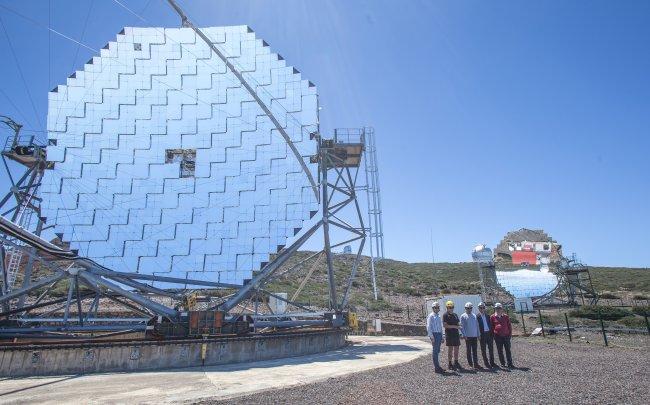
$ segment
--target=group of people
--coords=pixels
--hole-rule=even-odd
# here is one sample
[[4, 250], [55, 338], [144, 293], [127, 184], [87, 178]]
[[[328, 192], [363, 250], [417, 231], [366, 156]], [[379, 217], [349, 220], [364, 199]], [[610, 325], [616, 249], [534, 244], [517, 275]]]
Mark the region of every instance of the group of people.
[[479, 314], [473, 313], [473, 304], [469, 302], [465, 304], [465, 312], [459, 317], [454, 311], [454, 304], [451, 300], [446, 302], [446, 312], [441, 315], [439, 302], [435, 301], [432, 305], [432, 311], [427, 318], [427, 333], [433, 345], [433, 361], [436, 373], [442, 373], [446, 371], [440, 366], [439, 357], [442, 343], [446, 342], [450, 370], [457, 370], [462, 369], [458, 359], [461, 339], [465, 340], [468, 364], [470, 368], [484, 369], [479, 363], [477, 349], [480, 343], [482, 358], [486, 368], [496, 368], [493, 345], [496, 344], [501, 367], [513, 368], [511, 349], [512, 326], [510, 320], [501, 303], [495, 303], [495, 312], [489, 316], [486, 311], [486, 305], [482, 302], [478, 304]]

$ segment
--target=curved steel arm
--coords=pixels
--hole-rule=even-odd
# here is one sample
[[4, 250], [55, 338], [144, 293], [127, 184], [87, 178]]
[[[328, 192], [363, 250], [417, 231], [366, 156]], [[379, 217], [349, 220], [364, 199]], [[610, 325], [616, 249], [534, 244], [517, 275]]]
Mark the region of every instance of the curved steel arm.
[[280, 133], [300, 164], [310, 183], [317, 200], [319, 199], [319, 191], [318, 186], [312, 174], [306, 164], [303, 158], [287, 133], [269, 109], [260, 98], [252, 87], [248, 83], [243, 76], [225, 56], [203, 32], [192, 23], [182, 9], [178, 5], [175, 0], [166, 0], [181, 18], [183, 26], [191, 28], [217, 55], [233, 73], [246, 89], [273, 123], [276, 128]]

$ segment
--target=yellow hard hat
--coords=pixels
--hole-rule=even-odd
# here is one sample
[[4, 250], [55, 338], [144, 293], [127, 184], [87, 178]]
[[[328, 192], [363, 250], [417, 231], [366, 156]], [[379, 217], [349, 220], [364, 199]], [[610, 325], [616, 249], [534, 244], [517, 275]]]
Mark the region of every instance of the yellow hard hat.
[[453, 301], [450, 300], [446, 302], [446, 307], [454, 307], [454, 305]]

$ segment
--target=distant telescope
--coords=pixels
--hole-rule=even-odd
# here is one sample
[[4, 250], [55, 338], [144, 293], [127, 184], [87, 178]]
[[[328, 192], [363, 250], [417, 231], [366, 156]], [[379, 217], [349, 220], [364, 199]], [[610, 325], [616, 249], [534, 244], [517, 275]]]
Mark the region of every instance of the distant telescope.
[[472, 252], [472, 257], [474, 262], [484, 264], [491, 265], [493, 262], [493, 257], [492, 250], [484, 244], [475, 246]]

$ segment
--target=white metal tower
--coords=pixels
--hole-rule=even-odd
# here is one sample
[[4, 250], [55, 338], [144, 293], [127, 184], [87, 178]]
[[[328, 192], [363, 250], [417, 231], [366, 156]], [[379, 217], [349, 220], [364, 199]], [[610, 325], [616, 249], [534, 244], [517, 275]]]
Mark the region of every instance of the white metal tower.
[[374, 299], [378, 299], [375, 268], [375, 263], [384, 258], [384, 251], [383, 228], [380, 187], [378, 166], [375, 141], [374, 128], [370, 127], [364, 128], [365, 136], [365, 157], [364, 162], [366, 177], [366, 184], [368, 211], [368, 236], [370, 251], [370, 262]]

